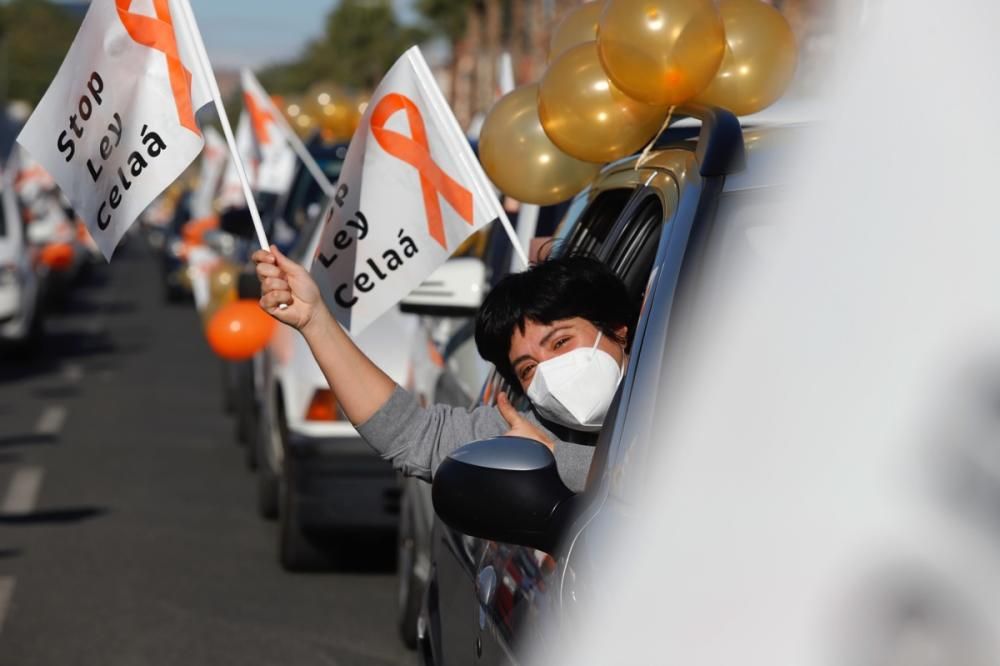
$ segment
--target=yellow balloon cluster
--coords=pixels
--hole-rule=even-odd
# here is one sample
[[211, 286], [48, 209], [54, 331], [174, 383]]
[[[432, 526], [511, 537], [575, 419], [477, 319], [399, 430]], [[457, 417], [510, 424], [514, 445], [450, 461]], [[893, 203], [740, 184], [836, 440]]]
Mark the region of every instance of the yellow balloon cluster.
[[749, 115], [769, 106], [780, 98], [791, 81], [797, 64], [797, 48], [790, 25], [779, 12], [757, 0], [721, 0], [720, 11], [725, 27], [726, 43], [725, 55], [713, 82], [695, 99], [699, 103], [727, 108], [738, 115]]
[[299, 136], [304, 138], [316, 129], [316, 120], [309, 111], [301, 98], [296, 97], [287, 99], [284, 108], [284, 113], [289, 122], [290, 126], [294, 129]]
[[577, 6], [566, 14], [554, 28], [550, 42], [549, 66], [539, 85], [521, 87], [499, 101], [488, 114], [480, 134], [480, 156], [487, 173], [504, 193], [527, 203], [548, 204], [567, 199], [584, 187], [596, 174], [602, 164], [634, 153], [656, 137], [671, 108], [689, 102], [725, 107], [739, 115], [752, 114], [770, 105], [783, 94], [794, 74], [797, 58], [796, 44], [788, 22], [776, 9], [760, 0], [597, 0]]
[[627, 94], [646, 103], [667, 106], [680, 104], [691, 99], [705, 88], [716, 74], [725, 52], [725, 36], [723, 22], [712, 0], [609, 0], [599, 21], [597, 42], [601, 60], [610, 79]]
[[481, 130], [479, 145], [479, 156], [484, 168], [497, 187], [506, 194], [523, 202], [546, 205], [560, 202], [571, 197], [590, 182], [598, 173], [600, 165], [575, 159], [559, 150], [551, 141], [543, 130], [538, 114], [538, 85], [530, 85], [515, 90], [498, 101], [487, 116]]
[[573, 46], [550, 65], [540, 84], [538, 103], [540, 121], [545, 132], [555, 145], [567, 153], [579, 159], [600, 163], [608, 162], [632, 153], [644, 146], [662, 124], [667, 114], [667, 107], [649, 105], [625, 94], [610, 80], [601, 65], [595, 41], [590, 41]]
[[567, 12], [554, 28], [551, 36], [548, 61], [552, 62], [560, 55], [574, 46], [595, 40], [597, 36], [597, 27], [604, 5], [600, 0], [594, 0], [583, 4]]
[[325, 139], [329, 141], [350, 139], [360, 121], [362, 107], [359, 102], [335, 84], [319, 83], [310, 88], [305, 97], [305, 109], [309, 116], [314, 119], [316, 125]]

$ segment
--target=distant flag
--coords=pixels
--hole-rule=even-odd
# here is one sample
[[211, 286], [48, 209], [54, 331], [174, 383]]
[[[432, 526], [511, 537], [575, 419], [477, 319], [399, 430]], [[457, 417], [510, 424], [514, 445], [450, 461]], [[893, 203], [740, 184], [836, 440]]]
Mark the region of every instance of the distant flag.
[[[104, 256], [110, 259], [119, 241], [140, 213], [187, 168], [201, 150], [205, 142], [194, 115], [198, 110], [214, 99], [231, 149], [231, 134], [216, 83], [188, 0], [94, 0], [58, 73], [17, 139], [51, 174], [83, 220]], [[266, 244], [255, 208], [253, 214], [260, 242]]]
[[509, 51], [504, 51], [499, 56], [497, 65], [498, 69], [497, 78], [498, 98], [503, 96], [513, 91], [515, 87], [515, 80], [512, 56]]
[[222, 173], [227, 163], [227, 154], [224, 138], [211, 126], [204, 129], [205, 147], [203, 153], [198, 185], [192, 196], [191, 210], [193, 218], [202, 218], [211, 215], [213, 210], [213, 201], [219, 186]]
[[[275, 144], [281, 155], [270, 160], [275, 164], [283, 164], [287, 158], [284, 148], [290, 148], [298, 157], [327, 197], [334, 197], [335, 189], [328, 177], [292, 128], [283, 114], [274, 104], [271, 98], [250, 70], [244, 69], [241, 74], [245, 92], [245, 100], [252, 116], [256, 112], [263, 121], [264, 131], [259, 132], [262, 136], [266, 131], [267, 137], [265, 142]], [[288, 172], [289, 184], [293, 174]], [[283, 191], [289, 186], [287, 185], [277, 191]], [[262, 185], [259, 189], [266, 191]], [[261, 175], [261, 179], [269, 177]], [[283, 173], [280, 168], [277, 173]], [[290, 172], [294, 168], [294, 161]]]
[[[254, 145], [253, 134], [249, 114], [244, 110], [239, 117], [235, 134], [237, 152], [245, 169], [251, 188], [256, 190], [256, 181], [258, 162]], [[218, 204], [221, 209], [246, 205], [243, 189], [236, 162], [231, 156], [224, 173], [220, 190]]]
[[330, 310], [352, 334], [360, 331], [405, 296], [442, 264], [465, 238], [489, 222], [499, 219], [513, 240], [517, 240], [489, 182], [417, 47], [411, 48], [393, 65], [374, 93], [351, 143], [333, 200], [328, 210], [311, 268]]
[[290, 187], [297, 162], [295, 153], [287, 140], [283, 129], [279, 127], [280, 113], [273, 106], [270, 99], [250, 70], [244, 69], [241, 74], [245, 105], [250, 121], [258, 161], [255, 188], [261, 192], [283, 193]]

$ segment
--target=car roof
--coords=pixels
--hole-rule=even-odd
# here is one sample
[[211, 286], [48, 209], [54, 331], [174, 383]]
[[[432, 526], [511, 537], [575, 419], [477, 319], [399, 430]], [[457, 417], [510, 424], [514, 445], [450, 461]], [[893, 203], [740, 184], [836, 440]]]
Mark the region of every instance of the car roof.
[[744, 142], [746, 158], [746, 168], [727, 176], [724, 189], [725, 192], [777, 187], [791, 183], [798, 162], [795, 158], [795, 153], [802, 142], [802, 137], [808, 133], [812, 126], [806, 124], [744, 129]]

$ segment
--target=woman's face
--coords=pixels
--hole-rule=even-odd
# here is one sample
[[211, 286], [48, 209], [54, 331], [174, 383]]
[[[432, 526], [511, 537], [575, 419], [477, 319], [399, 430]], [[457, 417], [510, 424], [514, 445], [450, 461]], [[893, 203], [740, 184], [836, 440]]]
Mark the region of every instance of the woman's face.
[[[592, 348], [600, 330], [592, 322], [580, 317], [575, 317], [543, 324], [527, 319], [523, 334], [516, 326], [512, 335], [509, 357], [513, 370], [521, 385], [522, 389], [526, 391], [531, 382], [538, 364], [579, 347]], [[605, 334], [599, 341], [598, 348], [607, 352], [620, 364], [624, 362], [625, 356], [623, 346]], [[618, 337], [624, 339], [628, 328], [623, 326], [615, 331]]]

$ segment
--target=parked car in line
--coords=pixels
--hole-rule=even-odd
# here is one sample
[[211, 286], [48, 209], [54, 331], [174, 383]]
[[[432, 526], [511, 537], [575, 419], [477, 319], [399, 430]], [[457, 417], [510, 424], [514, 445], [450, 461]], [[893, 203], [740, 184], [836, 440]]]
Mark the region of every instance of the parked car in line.
[[[395, 529], [398, 518], [398, 489], [393, 468], [366, 444], [341, 411], [303, 336], [289, 327], [280, 326], [266, 350], [257, 356], [261, 375], [257, 442], [258, 505], [262, 516], [279, 520], [278, 552], [281, 565], [290, 570], [326, 568], [336, 563], [339, 552], [352, 546], [349, 536], [360, 532], [389, 532]], [[357, 345], [397, 383], [404, 384], [408, 368], [409, 341], [415, 326], [415, 320], [392, 308], [355, 338]], [[315, 253], [323, 227], [318, 215], [300, 235], [300, 242], [289, 251], [290, 258], [305, 265]]]
[[[402, 312], [420, 312], [420, 317], [411, 354], [410, 383], [405, 387], [423, 404], [438, 403], [467, 408], [476, 404], [478, 394], [491, 369], [491, 365], [479, 356], [474, 339], [474, 318], [484, 296], [513, 266], [518, 267], [510, 240], [500, 224], [492, 224], [473, 235], [458, 249], [453, 257], [401, 303]], [[430, 574], [432, 528], [434, 521], [430, 484], [415, 478], [402, 476], [397, 560], [398, 566], [397, 623], [401, 638], [408, 647], [415, 648], [417, 644], [417, 619]], [[533, 238], [537, 233], [550, 234], [555, 225], [550, 218], [565, 213], [568, 205], [543, 207], [535, 216], [517, 216], [512, 218], [520, 238]], [[579, 207], [570, 214], [579, 213]]]
[[[531, 440], [501, 437], [470, 444], [454, 453], [438, 467], [433, 486], [433, 505], [440, 520], [434, 526], [432, 575], [418, 625], [418, 653], [423, 664], [517, 664], [521, 646], [540, 637], [541, 628], [560, 626], [571, 632], [575, 606], [603, 575], [593, 545], [609, 538], [622, 516], [641, 509], [630, 504], [643, 484], [656, 482], [644, 476], [649, 453], [658, 443], [650, 429], [663, 374], [667, 372], [672, 328], [684, 325], [685, 306], [702, 293], [693, 286], [711, 282], [716, 268], [736, 250], [755, 253], [756, 229], [767, 222], [757, 203], [781, 182], [772, 167], [784, 157], [782, 136], [794, 130], [779, 128], [743, 131], [737, 118], [724, 110], [702, 109], [696, 138], [683, 139], [691, 130], [671, 131], [640, 166], [633, 157], [608, 166], [581, 199], [585, 209], [560, 227], [558, 252], [588, 252], [608, 264], [623, 280], [630, 293], [643, 302], [626, 372], [601, 430], [590, 438], [596, 450], [585, 491], [575, 495], [561, 482], [549, 449]], [[487, 383], [479, 400], [488, 401], [507, 387], [496, 376]]]
[[[313, 230], [325, 204], [323, 190], [305, 166], [299, 163], [288, 191], [276, 198], [263, 221], [270, 240], [287, 254], [298, 241], [304, 242]], [[258, 442], [260, 404], [263, 393], [262, 355], [258, 355], [247, 361], [228, 364], [238, 441], [244, 445], [246, 462], [251, 470], [256, 469], [260, 446]], [[348, 144], [340, 142], [326, 143], [317, 135], [306, 146], [331, 183], [338, 180], [346, 154]], [[239, 279], [238, 298], [256, 299], [260, 298], [260, 284], [247, 259], [255, 247], [256, 239], [247, 219], [241, 230], [224, 224], [234, 235], [242, 232], [242, 241], [244, 270]]]
[[42, 288], [34, 265], [33, 254], [27, 242], [25, 226], [12, 182], [12, 173], [8, 171], [0, 175], [0, 344], [17, 352], [33, 351], [42, 340], [43, 328]]

